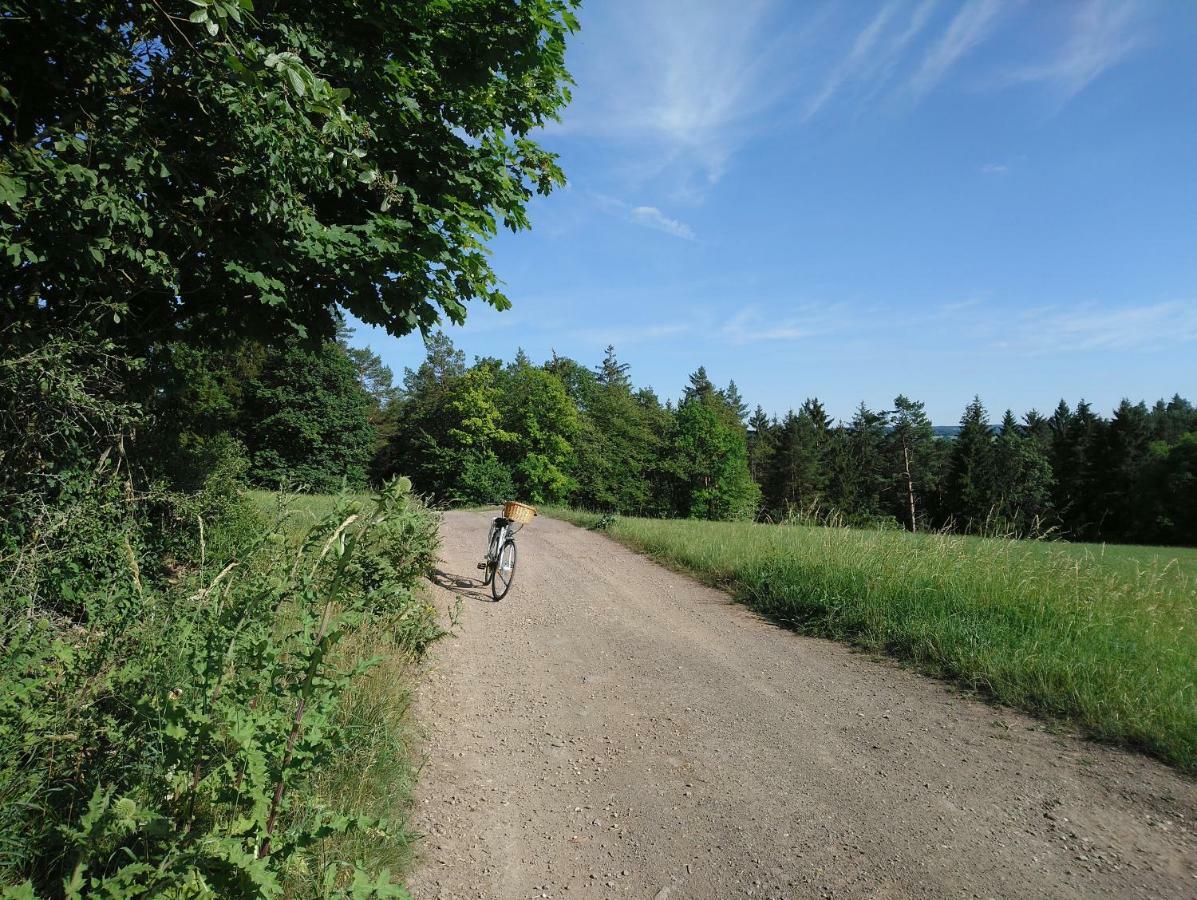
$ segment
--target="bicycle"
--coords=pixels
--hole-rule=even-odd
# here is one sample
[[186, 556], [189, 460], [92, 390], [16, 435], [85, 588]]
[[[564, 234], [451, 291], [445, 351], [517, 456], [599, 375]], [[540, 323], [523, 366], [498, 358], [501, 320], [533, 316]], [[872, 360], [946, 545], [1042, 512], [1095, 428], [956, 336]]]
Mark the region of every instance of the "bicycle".
[[504, 505], [504, 514], [494, 519], [491, 524], [486, 555], [478, 567], [484, 570], [483, 586], [489, 584], [495, 602], [502, 600], [509, 591], [513, 582], [518, 555], [514, 536], [536, 513], [534, 508], [516, 502], [509, 502]]

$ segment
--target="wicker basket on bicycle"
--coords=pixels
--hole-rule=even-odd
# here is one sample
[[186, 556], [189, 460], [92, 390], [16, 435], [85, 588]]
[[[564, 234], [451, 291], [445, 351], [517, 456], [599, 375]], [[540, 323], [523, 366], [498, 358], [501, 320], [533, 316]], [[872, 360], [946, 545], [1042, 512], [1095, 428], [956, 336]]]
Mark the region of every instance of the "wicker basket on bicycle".
[[508, 501], [504, 504], [503, 511], [503, 517], [514, 523], [523, 525], [528, 523], [537, 515], [535, 507], [514, 501]]

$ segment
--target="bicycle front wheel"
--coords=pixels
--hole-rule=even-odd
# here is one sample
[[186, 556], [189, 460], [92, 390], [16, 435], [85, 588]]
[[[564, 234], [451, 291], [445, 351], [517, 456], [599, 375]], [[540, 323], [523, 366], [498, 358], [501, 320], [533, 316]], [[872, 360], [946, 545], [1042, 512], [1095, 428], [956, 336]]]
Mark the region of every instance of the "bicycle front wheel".
[[501, 547], [491, 583], [492, 595], [496, 602], [501, 600], [507, 593], [513, 583], [517, 558], [516, 543], [509, 538]]

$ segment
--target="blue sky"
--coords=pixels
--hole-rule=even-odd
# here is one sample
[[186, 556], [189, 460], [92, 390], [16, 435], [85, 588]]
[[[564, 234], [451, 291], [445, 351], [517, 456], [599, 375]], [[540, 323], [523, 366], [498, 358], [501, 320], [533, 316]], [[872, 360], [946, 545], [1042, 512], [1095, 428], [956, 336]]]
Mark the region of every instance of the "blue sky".
[[[699, 364], [722, 386], [733, 378], [748, 401], [776, 414], [818, 395], [834, 416], [847, 418], [860, 401], [884, 409], [898, 391], [923, 400], [936, 423], [953, 423], [976, 392], [997, 416], [1003, 408], [1051, 410], [1059, 398], [1087, 398], [1106, 413], [1124, 396], [1149, 399], [1179, 391], [1197, 401], [1197, 2], [933, 0], [817, 4], [770, 0], [589, 0], [567, 56], [577, 83], [571, 108], [541, 138], [560, 155], [570, 186], [532, 205], [533, 230], [494, 241], [493, 263], [515, 308], [502, 314], [475, 304], [464, 327], [446, 329], [466, 354], [511, 357], [520, 346], [537, 362], [556, 352], [594, 365], [611, 342], [637, 381], [673, 398]], [[424, 356], [421, 339], [359, 329], [358, 342], [372, 347], [399, 374]]]

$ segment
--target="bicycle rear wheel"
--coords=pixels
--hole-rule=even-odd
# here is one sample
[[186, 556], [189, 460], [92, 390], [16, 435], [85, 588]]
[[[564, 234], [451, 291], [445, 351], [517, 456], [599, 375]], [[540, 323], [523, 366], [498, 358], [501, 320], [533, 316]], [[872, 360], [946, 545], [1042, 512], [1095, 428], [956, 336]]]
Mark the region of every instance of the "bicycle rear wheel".
[[496, 526], [492, 525], [488, 537], [488, 544], [484, 567], [483, 586], [490, 584], [494, 576], [500, 548], [500, 541], [499, 539], [500, 531]]
[[492, 595], [496, 603], [506, 596], [514, 580], [517, 557], [516, 545], [514, 541], [509, 538], [504, 543], [498, 555], [497, 564], [494, 569], [491, 584]]

